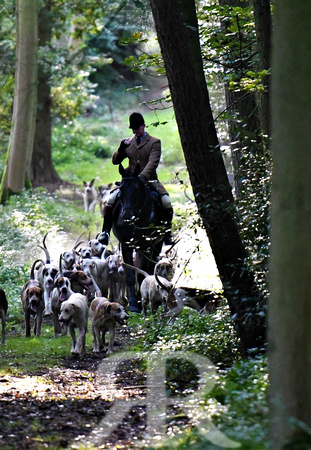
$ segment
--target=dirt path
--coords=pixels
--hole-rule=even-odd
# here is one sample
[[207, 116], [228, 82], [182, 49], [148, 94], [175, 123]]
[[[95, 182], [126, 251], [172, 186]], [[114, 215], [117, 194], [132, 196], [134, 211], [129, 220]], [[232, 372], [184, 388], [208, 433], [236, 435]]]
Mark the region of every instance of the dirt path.
[[88, 354], [81, 358], [68, 357], [60, 360], [58, 368], [48, 368], [44, 371], [31, 373], [26, 376], [1, 376], [0, 381], [0, 435], [1, 449], [39, 449], [50, 448], [54, 449], [75, 448], [86, 445], [86, 442], [94, 442], [96, 436], [96, 444], [102, 448], [130, 448], [135, 448], [135, 439], [142, 437], [146, 424], [144, 407], [136, 407], [126, 415], [124, 420], [112, 433], [108, 438], [98, 440], [99, 425], [115, 401], [136, 398], [144, 398], [144, 377], [140, 371], [134, 370], [121, 370], [116, 379], [111, 379], [105, 372], [105, 355]]

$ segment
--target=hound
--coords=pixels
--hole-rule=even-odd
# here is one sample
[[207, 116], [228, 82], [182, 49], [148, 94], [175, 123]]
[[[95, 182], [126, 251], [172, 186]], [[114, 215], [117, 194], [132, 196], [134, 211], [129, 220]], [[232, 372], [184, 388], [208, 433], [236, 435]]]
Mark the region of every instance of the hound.
[[[160, 305], [166, 305], [166, 301], [167, 293], [171, 290], [173, 286], [171, 282], [164, 278], [158, 276], [158, 279], [161, 279], [162, 285], [160, 285], [155, 275], [150, 275], [146, 272], [136, 267], [129, 265], [125, 263], [121, 263], [126, 267], [133, 269], [138, 273], [144, 276], [144, 278], [141, 284], [140, 289], [142, 305], [143, 312], [146, 317], [147, 313], [147, 305], [149, 305], [151, 310], [151, 314], [155, 314]], [[154, 272], [156, 274], [156, 267]], [[163, 285], [165, 287], [163, 290]]]
[[92, 248], [90, 246], [86, 246], [86, 247], [81, 248], [79, 253], [80, 257], [79, 263], [81, 264], [81, 260], [86, 259], [92, 259], [93, 255]]
[[103, 295], [106, 296], [108, 295], [108, 266], [106, 260], [98, 259], [92, 259], [88, 258], [81, 260], [81, 267], [83, 271], [87, 274], [87, 276], [91, 278], [94, 277], [95, 281]]
[[102, 258], [102, 256], [104, 252], [106, 247], [97, 240], [96, 238], [94, 239], [89, 240], [88, 244], [88, 248], [92, 249], [91, 250], [91, 256], [93, 257]]
[[108, 282], [108, 299], [111, 301], [120, 301], [121, 296], [124, 297], [124, 290], [126, 282], [125, 271], [122, 265], [122, 256], [119, 254], [110, 254], [106, 259], [108, 267], [108, 276], [107, 274]]
[[94, 186], [95, 179], [94, 178], [91, 182], [87, 182], [83, 181], [84, 187], [84, 191], [83, 195], [84, 199], [84, 207], [86, 212], [95, 212], [95, 208], [97, 201], [97, 192]]
[[105, 344], [105, 336], [108, 331], [109, 333], [109, 340], [107, 354], [111, 354], [113, 352], [115, 337], [116, 323], [123, 325], [129, 316], [118, 302], [111, 302], [106, 298], [101, 296], [101, 293], [93, 278], [93, 282], [95, 286], [98, 297], [93, 300], [90, 306], [90, 315], [92, 324], [93, 340], [93, 351], [98, 352], [104, 348]]
[[187, 292], [182, 288], [172, 288], [168, 293], [167, 299], [166, 303], [169, 310], [165, 315], [165, 317], [169, 317], [169, 319], [168, 324], [172, 322], [182, 311], [184, 306], [185, 306], [188, 299]]
[[77, 256], [78, 258], [77, 250], [78, 246], [82, 244], [85, 241], [81, 240], [83, 241], [80, 240], [84, 233], [82, 233], [76, 240], [73, 246], [70, 250], [63, 252], [62, 257], [62, 268], [65, 270], [72, 270], [77, 262]]
[[[87, 301], [86, 297], [78, 293], [74, 293], [65, 301], [61, 305], [59, 320], [61, 322], [68, 326], [70, 332], [71, 338], [71, 355], [82, 355], [86, 353], [86, 337], [88, 317], [88, 308]], [[78, 330], [78, 338], [76, 338], [75, 328], [79, 329]]]
[[61, 254], [59, 264], [59, 274], [55, 281], [55, 286], [51, 294], [51, 302], [52, 314], [54, 329], [54, 337], [56, 338], [61, 332], [64, 336], [67, 332], [67, 326], [61, 327], [59, 320], [59, 316], [61, 307], [61, 303], [66, 300], [74, 293], [71, 288], [71, 284], [69, 278], [65, 277], [62, 270], [62, 256]]
[[109, 185], [103, 185], [98, 187], [98, 195], [100, 211], [101, 216], [104, 217], [103, 212], [105, 201], [105, 200], [109, 194], [112, 187], [112, 183], [107, 184]]
[[160, 256], [159, 260], [155, 266], [154, 273], [154, 274], [157, 273], [157, 275], [162, 277], [170, 281], [172, 280], [174, 273], [173, 265], [170, 259], [165, 256]]
[[83, 294], [90, 291], [93, 284], [91, 279], [81, 270], [76, 270], [72, 271], [65, 271], [64, 274], [65, 277], [69, 278], [72, 291], [74, 292]]
[[39, 281], [35, 279], [34, 273], [35, 265], [41, 260], [36, 260], [33, 264], [31, 270], [30, 276], [30, 280], [26, 282], [22, 289], [21, 294], [21, 298], [25, 319], [25, 333], [26, 337], [30, 337], [31, 333], [30, 321], [30, 317], [34, 315], [34, 333], [37, 338], [41, 335], [42, 319], [44, 308], [43, 290]]
[[59, 316], [62, 302], [66, 300], [74, 293], [71, 288], [69, 279], [67, 277], [59, 276], [56, 280], [54, 288], [51, 295], [51, 302], [52, 314], [54, 329], [54, 336], [56, 339], [61, 332], [64, 336], [67, 332], [67, 326], [61, 327], [59, 320]]
[[46, 238], [48, 233], [46, 233], [43, 239], [43, 246], [38, 246], [45, 252], [46, 258], [46, 262], [41, 264], [38, 271], [37, 278], [43, 288], [44, 293], [45, 315], [49, 315], [52, 314], [51, 303], [50, 299], [51, 293], [54, 287], [55, 278], [58, 272], [58, 268], [55, 264], [51, 262], [50, 255], [45, 243]]
[[155, 271], [155, 277], [157, 282], [163, 289], [167, 291], [167, 295], [166, 304], [169, 311], [165, 315], [165, 317], [169, 317], [168, 323], [171, 323], [182, 311], [184, 306], [189, 299], [186, 290], [182, 288], [173, 288], [167, 289], [167, 286], [162, 282], [163, 278], [159, 277]]

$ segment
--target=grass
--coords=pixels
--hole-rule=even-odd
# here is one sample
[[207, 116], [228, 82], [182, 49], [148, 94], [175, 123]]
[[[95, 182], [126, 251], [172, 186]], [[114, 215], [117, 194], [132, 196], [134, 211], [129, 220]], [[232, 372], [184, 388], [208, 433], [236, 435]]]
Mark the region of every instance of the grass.
[[[20, 376], [54, 367], [58, 367], [60, 359], [70, 357], [70, 352], [71, 340], [69, 330], [66, 336], [59, 336], [56, 340], [54, 337], [54, 328], [43, 319], [41, 335], [38, 339], [33, 334], [33, 328], [31, 331], [31, 338], [24, 338], [24, 326], [16, 327], [15, 331], [9, 332], [9, 337], [7, 338], [5, 347], [0, 348], [0, 374], [17, 374]], [[86, 349], [87, 353], [91, 353], [92, 349], [92, 335], [89, 331], [86, 336]]]

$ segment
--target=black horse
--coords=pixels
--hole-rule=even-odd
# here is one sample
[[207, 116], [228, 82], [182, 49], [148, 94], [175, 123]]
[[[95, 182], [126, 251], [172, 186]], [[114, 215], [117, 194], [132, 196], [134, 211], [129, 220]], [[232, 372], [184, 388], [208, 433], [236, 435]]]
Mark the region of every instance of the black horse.
[[[136, 266], [151, 274], [152, 274], [164, 241], [164, 228], [161, 224], [161, 212], [162, 208], [158, 194], [150, 189], [138, 176], [140, 172], [139, 166], [136, 167], [134, 172], [124, 168], [120, 164], [119, 169], [122, 179], [119, 188], [120, 193], [113, 212], [113, 230], [114, 234], [121, 244], [123, 258], [125, 263]], [[127, 283], [129, 291], [129, 309], [133, 312], [140, 312], [135, 293], [135, 271], [127, 268]], [[133, 253], [135, 249], [135, 264]]]

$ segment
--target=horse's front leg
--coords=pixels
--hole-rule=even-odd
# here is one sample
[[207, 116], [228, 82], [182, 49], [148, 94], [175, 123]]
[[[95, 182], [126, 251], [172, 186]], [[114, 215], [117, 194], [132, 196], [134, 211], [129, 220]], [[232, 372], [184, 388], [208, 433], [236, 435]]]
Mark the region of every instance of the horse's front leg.
[[140, 310], [138, 306], [136, 297], [135, 292], [135, 280], [136, 282], [135, 275], [135, 271], [132, 269], [127, 269], [127, 283], [129, 294], [129, 309], [131, 312], [140, 313]]

